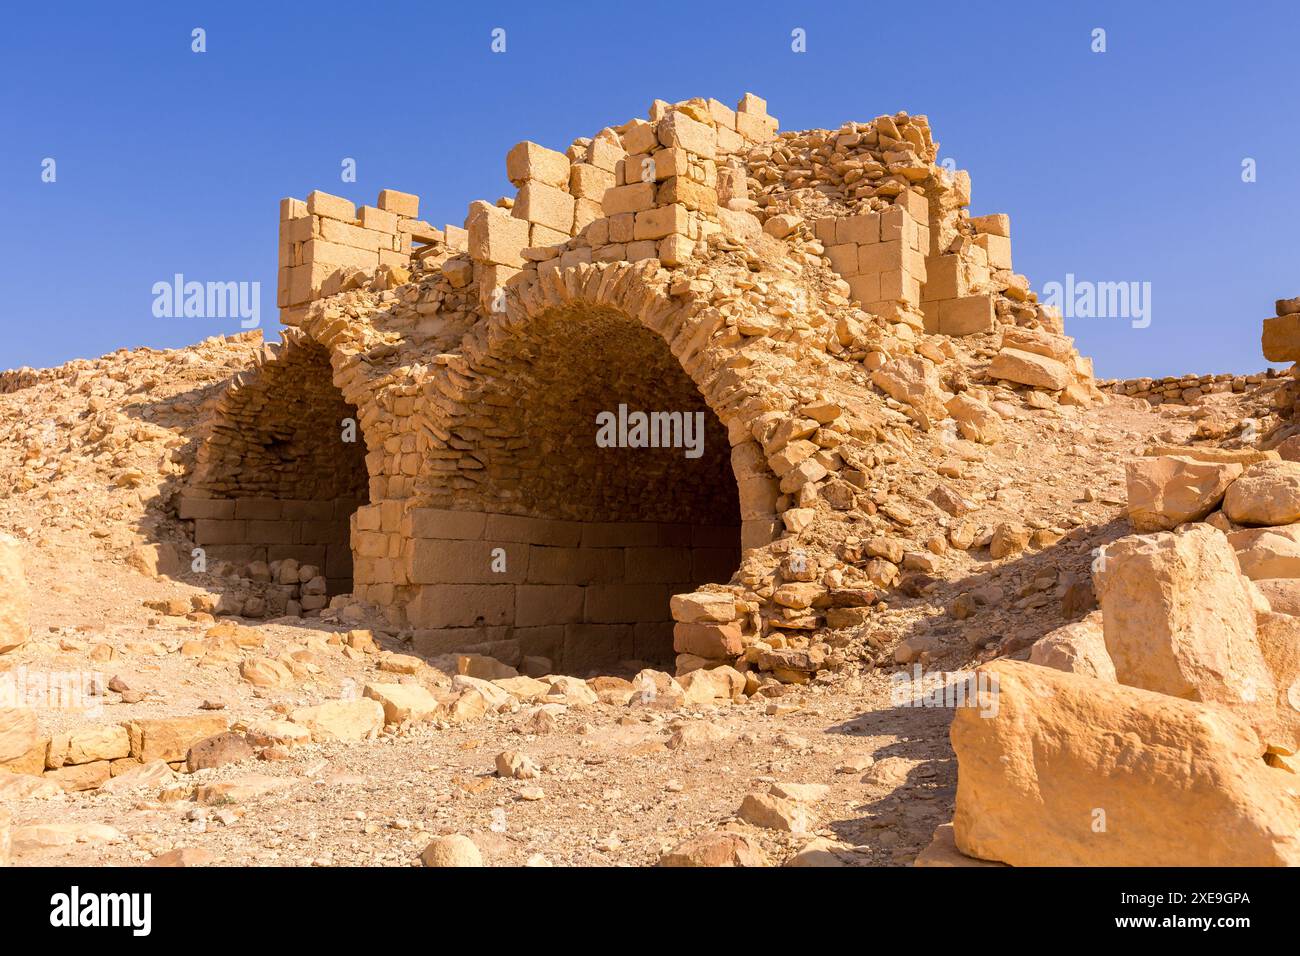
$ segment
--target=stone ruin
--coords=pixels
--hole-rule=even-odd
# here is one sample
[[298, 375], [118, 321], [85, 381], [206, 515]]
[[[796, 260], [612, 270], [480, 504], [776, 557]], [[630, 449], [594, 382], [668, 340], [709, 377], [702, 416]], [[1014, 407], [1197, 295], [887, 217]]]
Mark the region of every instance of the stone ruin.
[[[899, 469], [914, 434], [951, 425], [973, 441], [993, 427], [992, 398], [1085, 405], [1102, 398], [1055, 312], [1013, 270], [1008, 216], [969, 216], [970, 176], [940, 168], [927, 118], [899, 113], [829, 131], [780, 132], [763, 99], [746, 93], [734, 111], [715, 100], [655, 101], [648, 114], [554, 150], [526, 141], [509, 150], [505, 165], [515, 196], [471, 203], [463, 227], [422, 222], [417, 196], [385, 188], [370, 207], [321, 192], [280, 202], [278, 298], [283, 334], [220, 398], [178, 508], [209, 559], [258, 566], [262, 579], [291, 589], [267, 598], [267, 614], [376, 608], [424, 654], [480, 648], [505, 660], [544, 656], [557, 669], [578, 673], [630, 659], [675, 664], [680, 672], [724, 662], [803, 682], [834, 659], [833, 627], [860, 622], [904, 573], [904, 557], [863, 547], [870, 536], [915, 523]], [[602, 447], [596, 440], [598, 416], [658, 412], [653, 437], [672, 447]], [[682, 426], [703, 419], [703, 451], [694, 458], [680, 447]]]

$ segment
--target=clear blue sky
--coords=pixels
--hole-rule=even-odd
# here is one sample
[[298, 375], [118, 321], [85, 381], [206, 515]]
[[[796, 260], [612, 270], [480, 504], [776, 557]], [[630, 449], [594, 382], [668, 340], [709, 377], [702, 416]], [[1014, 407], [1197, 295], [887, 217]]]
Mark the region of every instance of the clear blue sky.
[[[975, 213], [1010, 213], [1016, 266], [1036, 287], [1065, 278], [1152, 283], [1152, 324], [1136, 330], [1124, 319], [1075, 319], [1067, 328], [1104, 376], [1258, 370], [1260, 325], [1275, 298], [1300, 294], [1300, 74], [1295, 57], [1300, 15], [1293, 3], [1059, 3], [902, 5], [746, 3], [729, 7], [631, 3], [263, 3], [13, 4], [0, 34], [0, 368], [50, 365], [141, 344], [169, 348], [238, 329], [237, 320], [154, 318], [152, 286], [178, 272], [200, 281], [261, 281], [263, 327], [274, 332], [278, 199], [320, 188], [371, 204], [381, 186], [416, 192], [431, 222], [462, 222], [467, 201], [506, 193], [504, 153], [521, 138], [563, 149], [573, 138], [644, 113], [652, 99], [714, 96], [732, 105], [746, 89], [765, 97], [784, 128], [831, 127], [901, 109], [929, 115], [944, 156], [972, 173]], [[339, 181], [343, 157], [357, 159], [357, 183]], [[194, 27], [207, 30], [207, 53], [190, 52]], [[1089, 50], [1094, 27], [1107, 30], [1107, 53]], [[493, 27], [507, 30], [504, 55], [489, 50]], [[794, 28], [807, 30], [807, 53], [790, 52]], [[1241, 162], [1256, 159], [1258, 181], [1242, 183]], [[57, 161], [57, 182], [40, 181], [45, 157]]]

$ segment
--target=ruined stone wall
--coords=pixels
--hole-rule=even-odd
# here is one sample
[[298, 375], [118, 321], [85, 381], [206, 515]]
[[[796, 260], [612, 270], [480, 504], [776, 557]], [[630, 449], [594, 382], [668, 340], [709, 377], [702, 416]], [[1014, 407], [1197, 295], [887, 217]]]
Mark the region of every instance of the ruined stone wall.
[[366, 499], [368, 479], [364, 445], [356, 425], [351, 426], [353, 440], [347, 442], [349, 421], [355, 423], [357, 412], [332, 383], [328, 351], [318, 345], [292, 343], [223, 396], [223, 410], [200, 449], [189, 493], [180, 501], [178, 516], [195, 522], [194, 540], [210, 560], [225, 560], [243, 564], [291, 559], [317, 568], [328, 578], [330, 593], [350, 592], [353, 579], [348, 517]]
[[[402, 520], [403, 554], [394, 572], [411, 583], [414, 597], [406, 609], [418, 651], [431, 654], [509, 639], [518, 642], [522, 654], [548, 657], [566, 671], [579, 672], [629, 659], [666, 662], [673, 658], [669, 596], [707, 582], [729, 579], [740, 561], [736, 527], [658, 522], [609, 522], [553, 520], [487, 513], [419, 508], [408, 510]], [[356, 547], [363, 553], [387, 540], [381, 529], [367, 530], [380, 519], [373, 508], [363, 508], [357, 515]]]
[[[758, 667], [808, 675], [826, 652], [816, 635], [833, 610], [863, 609], [900, 577], [895, 562], [853, 555], [791, 564], [781, 557], [820, 521], [908, 526], [913, 519], [887, 497], [905, 487], [887, 475], [913, 429], [928, 431], [951, 415], [966, 436], [993, 417], [992, 396], [1023, 393], [1031, 404], [1088, 403], [1096, 398], [1090, 367], [1012, 266], [1007, 216], [969, 217], [970, 177], [940, 169], [926, 118], [901, 113], [827, 130], [780, 133], [763, 100], [748, 94], [734, 111], [711, 99], [652, 104], [649, 115], [574, 141], [565, 152], [521, 142], [505, 159], [515, 196], [471, 203], [464, 226], [433, 230], [418, 221], [418, 198], [385, 190], [375, 210], [320, 193], [282, 205], [286, 344], [324, 350], [316, 369], [356, 411], [365, 448], [365, 503], [352, 519], [353, 596], [417, 631], [425, 649], [526, 639], [531, 649], [575, 669], [605, 654], [659, 656], [673, 619], [679, 667], [709, 666], [761, 644]], [[678, 448], [602, 448], [596, 443], [597, 414], [627, 410], [703, 416], [705, 441], [698, 458]], [[196, 477], [200, 497], [227, 496], [220, 477], [263, 453], [218, 429], [206, 442]], [[267, 392], [283, 355], [254, 371], [256, 390]], [[219, 415], [238, 418], [245, 406], [232, 399]], [[712, 581], [690, 600], [667, 597]], [[970, 357], [963, 369], [942, 371], [961, 354]]]

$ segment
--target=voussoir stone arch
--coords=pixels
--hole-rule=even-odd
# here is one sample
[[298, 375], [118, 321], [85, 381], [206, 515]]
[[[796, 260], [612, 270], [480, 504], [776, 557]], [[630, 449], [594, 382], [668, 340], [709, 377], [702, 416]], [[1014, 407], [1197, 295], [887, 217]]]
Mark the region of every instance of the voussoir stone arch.
[[[709, 342], [723, 319], [687, 287], [676, 294], [657, 265], [614, 263], [552, 270], [508, 288], [502, 310], [485, 315], [465, 336], [457, 352], [440, 355], [423, 384], [418, 411], [421, 472], [403, 524], [404, 582], [400, 590], [420, 647], [430, 652], [477, 643], [519, 642], [523, 652], [546, 656], [572, 671], [634, 658], [663, 661], [673, 654], [670, 596], [708, 582], [726, 582], [737, 569], [742, 548], [772, 541], [778, 485], [749, 431], [761, 384], [747, 383]], [[619, 409], [674, 413], [704, 425], [694, 458], [683, 447], [622, 449], [597, 448], [595, 412]], [[492, 569], [493, 554], [503, 557], [504, 568]]]

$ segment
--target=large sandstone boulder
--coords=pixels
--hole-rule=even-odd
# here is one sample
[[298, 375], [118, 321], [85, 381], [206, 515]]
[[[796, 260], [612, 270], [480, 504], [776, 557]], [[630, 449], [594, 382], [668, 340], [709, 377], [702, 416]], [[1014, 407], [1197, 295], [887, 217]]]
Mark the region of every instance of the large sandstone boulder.
[[872, 383], [897, 401], [910, 407], [916, 414], [919, 424], [926, 428], [946, 417], [945, 401], [948, 397], [941, 385], [936, 368], [933, 363], [921, 356], [909, 356], [891, 361], [872, 373]]
[[30, 595], [23, 569], [21, 544], [18, 540], [0, 533], [0, 654], [13, 650], [23, 645], [30, 635]]
[[1003, 431], [1002, 418], [987, 404], [964, 393], [955, 396], [946, 403], [946, 410], [956, 423], [962, 437], [972, 441], [988, 444], [994, 443], [1002, 437]]
[[367, 698], [349, 700], [331, 700], [318, 705], [296, 709], [290, 716], [291, 721], [308, 729], [311, 733], [313, 742], [334, 741], [356, 741], [373, 738], [384, 728], [384, 707], [379, 701]]
[[26, 707], [0, 707], [0, 765], [15, 761], [27, 754], [35, 747], [38, 741], [37, 722], [33, 711]]
[[1249, 543], [1235, 552], [1242, 572], [1248, 577], [1254, 580], [1288, 578], [1300, 578], [1300, 543], [1288, 536], [1269, 533], [1261, 535], [1253, 535], [1248, 539]]
[[1030, 657], [1031, 663], [1085, 676], [1089, 676], [1112, 683], [1116, 682], [1115, 667], [1107, 651], [1103, 634], [1102, 615], [1100, 611], [1094, 611], [1081, 620], [1057, 628], [1038, 640], [1031, 648]]
[[1255, 580], [1255, 584], [1268, 602], [1272, 612], [1283, 615], [1300, 616], [1300, 576], [1295, 577]]
[[1293, 754], [1300, 752], [1300, 619], [1286, 614], [1277, 613], [1260, 616], [1258, 623], [1258, 644], [1275, 686], [1275, 724], [1264, 733], [1264, 742], [1274, 752]]
[[987, 369], [987, 377], [992, 380], [1003, 380], [1055, 391], [1063, 389], [1073, 381], [1073, 376], [1066, 365], [1055, 359], [1021, 349], [1004, 347], [994, 358]]
[[1263, 461], [1252, 465], [1227, 489], [1222, 510], [1230, 520], [1238, 524], [1255, 525], [1283, 525], [1300, 521], [1300, 462], [1280, 461]]
[[1229, 486], [1243, 471], [1243, 466], [1233, 463], [1218, 464], [1171, 456], [1139, 459], [1129, 462], [1126, 467], [1128, 517], [1136, 530], [1143, 533], [1170, 530], [1183, 523], [1203, 519], [1220, 504]]
[[1300, 806], [1287, 791], [1295, 777], [1266, 765], [1253, 729], [1224, 709], [1014, 661], [1000, 660], [980, 668], [997, 684], [997, 710], [958, 707], [950, 732], [959, 767], [954, 828], [956, 847], [966, 856], [1024, 866], [1213, 866], [1300, 865]]
[[1118, 539], [1107, 547], [1097, 579], [1097, 592], [1103, 616], [1104, 639], [1120, 683], [1189, 700], [1218, 702], [1241, 712], [1253, 724], [1264, 727], [1271, 719], [1271, 705], [1273, 684], [1256, 641], [1255, 606], [1247, 581], [1240, 573], [1233, 550], [1222, 533], [1209, 525], [1197, 525], [1182, 533], [1162, 533]]

